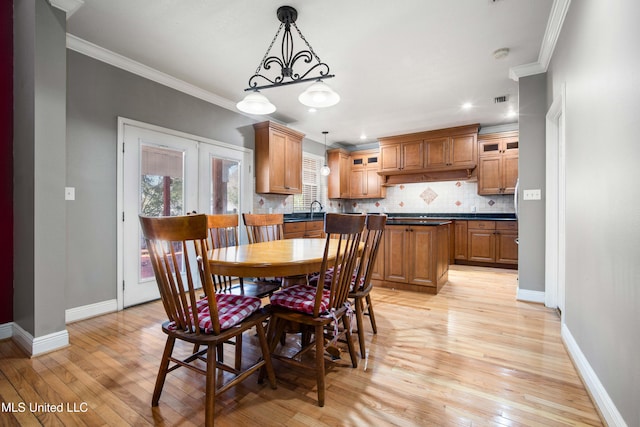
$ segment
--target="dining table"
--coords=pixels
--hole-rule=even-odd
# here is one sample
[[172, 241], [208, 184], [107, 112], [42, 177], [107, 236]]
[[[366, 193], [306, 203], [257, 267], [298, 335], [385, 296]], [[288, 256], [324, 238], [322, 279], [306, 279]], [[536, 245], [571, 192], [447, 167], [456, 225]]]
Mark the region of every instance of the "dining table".
[[[232, 246], [210, 250], [208, 254], [210, 269], [213, 274], [236, 277], [277, 277], [300, 276], [320, 271], [324, 255], [326, 238], [295, 238]], [[338, 239], [329, 239], [328, 261], [335, 259], [338, 243]]]

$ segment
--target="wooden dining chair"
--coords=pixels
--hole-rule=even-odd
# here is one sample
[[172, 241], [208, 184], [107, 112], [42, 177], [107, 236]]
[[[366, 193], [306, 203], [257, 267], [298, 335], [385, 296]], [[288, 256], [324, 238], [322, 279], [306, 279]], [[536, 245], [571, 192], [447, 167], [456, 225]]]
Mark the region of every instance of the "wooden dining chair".
[[[283, 231], [284, 221], [284, 215], [280, 213], [278, 214], [259, 214], [243, 213], [242, 215], [248, 238], [249, 243], [257, 243], [276, 240], [282, 240], [284, 237]], [[267, 286], [270, 284], [277, 286], [277, 288], [281, 287], [284, 279], [281, 277], [276, 277], [272, 278], [255, 278], [255, 282]]]
[[[276, 282], [261, 280], [252, 281], [242, 277], [237, 278], [233, 277], [214, 275], [214, 283], [216, 292], [235, 293], [243, 295], [255, 296], [262, 298], [269, 296], [275, 291], [280, 288], [280, 283]], [[214, 249], [239, 245], [239, 235], [238, 228], [239, 224], [238, 215], [232, 214], [216, 214], [207, 216], [209, 235], [210, 248]]]
[[370, 294], [373, 286], [371, 282], [371, 277], [374, 269], [387, 219], [387, 215], [367, 215], [366, 224], [366, 229], [363, 235], [364, 248], [360, 256], [356, 273], [352, 282], [349, 297], [354, 300], [359, 344], [361, 358], [365, 358], [365, 349], [364, 316], [368, 314], [373, 333], [377, 335], [377, 329], [373, 307]]
[[[261, 300], [256, 297], [215, 292], [206, 249], [207, 243], [207, 218], [205, 214], [187, 216], [167, 217], [150, 217], [140, 216], [140, 222], [162, 301], [168, 320], [162, 324], [162, 331], [167, 335], [167, 339], [156, 381], [152, 399], [152, 406], [158, 406], [165, 380], [168, 373], [180, 367], [185, 367], [206, 377], [205, 394], [205, 426], [214, 426], [215, 397], [241, 382], [263, 367], [259, 380], [263, 380], [265, 371], [272, 388], [277, 388], [264, 328], [262, 323], [269, 318], [269, 310], [261, 306]], [[262, 356], [243, 369], [237, 369], [218, 360], [216, 349], [227, 340], [237, 337], [251, 328], [255, 328]], [[173, 357], [175, 341], [183, 341], [194, 344], [194, 348], [206, 346], [203, 350], [198, 350], [184, 358]], [[201, 257], [204, 272], [202, 285], [207, 296], [202, 299], [197, 288], [197, 257]], [[201, 362], [206, 363], [203, 370]]]
[[249, 243], [255, 243], [283, 239], [283, 234], [284, 214], [258, 214], [242, 213], [243, 221], [246, 228]]
[[[335, 351], [339, 340], [346, 341], [352, 365], [356, 369], [358, 362], [351, 336], [350, 318], [352, 311], [348, 298], [353, 273], [361, 244], [360, 238], [365, 224], [366, 215], [334, 214], [329, 212], [325, 217], [326, 244], [320, 272], [323, 278], [328, 269], [332, 268], [338, 273], [333, 275], [330, 285], [326, 288], [323, 281], [316, 281], [315, 285], [301, 284], [282, 289], [271, 296], [272, 316], [269, 321], [268, 336], [272, 357], [295, 366], [315, 370], [319, 406], [325, 406], [325, 350], [332, 349], [331, 354], [336, 357]], [[300, 344], [301, 348], [294, 354], [290, 354], [291, 349], [285, 348], [276, 353], [278, 345], [282, 345], [282, 336], [292, 329], [292, 325], [302, 331]], [[304, 363], [302, 358], [309, 350], [315, 350], [314, 364]], [[338, 246], [333, 259], [329, 249], [332, 243]], [[325, 335], [329, 339], [325, 343]]]

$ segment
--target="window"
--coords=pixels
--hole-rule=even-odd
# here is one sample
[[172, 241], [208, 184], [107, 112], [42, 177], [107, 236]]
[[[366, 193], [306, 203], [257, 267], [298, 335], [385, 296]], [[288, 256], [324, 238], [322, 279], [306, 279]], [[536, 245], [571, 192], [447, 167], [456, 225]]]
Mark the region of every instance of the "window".
[[324, 158], [319, 156], [303, 152], [302, 167], [302, 194], [298, 194], [294, 195], [294, 211], [308, 211], [311, 203], [315, 200], [324, 201], [324, 191], [325, 186], [322, 185], [322, 178], [320, 170], [324, 163]]

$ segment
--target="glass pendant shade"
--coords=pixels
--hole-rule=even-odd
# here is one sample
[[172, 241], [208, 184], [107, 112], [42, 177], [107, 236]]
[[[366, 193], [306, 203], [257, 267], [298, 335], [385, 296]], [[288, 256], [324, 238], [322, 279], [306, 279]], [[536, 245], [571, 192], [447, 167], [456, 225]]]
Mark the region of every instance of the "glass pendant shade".
[[321, 80], [318, 80], [306, 89], [303, 93], [299, 95], [299, 101], [303, 104], [310, 107], [321, 108], [333, 106], [340, 101], [340, 96]]
[[330, 168], [325, 164], [320, 170], [320, 174], [323, 176], [328, 176], [330, 173]]
[[237, 103], [237, 108], [241, 111], [249, 114], [262, 115], [268, 114], [272, 113], [276, 111], [275, 105], [270, 102], [266, 97], [256, 90], [247, 94], [243, 100]]

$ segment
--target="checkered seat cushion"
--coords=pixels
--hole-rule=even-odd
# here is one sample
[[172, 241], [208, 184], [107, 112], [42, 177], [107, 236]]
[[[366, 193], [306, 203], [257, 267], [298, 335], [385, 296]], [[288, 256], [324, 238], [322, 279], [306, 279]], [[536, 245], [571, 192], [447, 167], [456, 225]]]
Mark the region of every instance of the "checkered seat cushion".
[[[324, 285], [325, 288], [330, 288], [334, 273], [334, 267], [331, 267], [325, 272]], [[319, 278], [320, 273], [313, 273], [309, 278], [309, 284], [315, 286]], [[350, 291], [354, 291], [354, 284], [356, 277], [356, 273], [355, 271], [352, 277], [352, 282], [350, 287]], [[360, 277], [359, 284], [359, 288], [363, 286], [364, 282], [364, 277]], [[338, 273], [340, 270], [340, 266], [338, 266]]]
[[[261, 300], [256, 297], [223, 293], [215, 294], [218, 311], [221, 331], [230, 328], [241, 322], [251, 315], [261, 307]], [[202, 331], [208, 334], [213, 333], [212, 323], [208, 303], [208, 296], [197, 301], [196, 306], [198, 313], [199, 325]]]
[[[300, 285], [295, 285], [276, 292], [270, 297], [270, 301], [273, 306], [277, 306], [304, 313], [313, 314], [316, 291], [316, 286]], [[320, 313], [325, 313], [329, 311], [330, 291], [324, 288], [320, 308]]]

